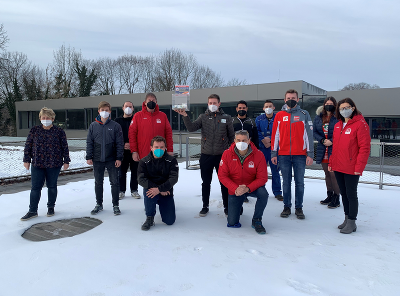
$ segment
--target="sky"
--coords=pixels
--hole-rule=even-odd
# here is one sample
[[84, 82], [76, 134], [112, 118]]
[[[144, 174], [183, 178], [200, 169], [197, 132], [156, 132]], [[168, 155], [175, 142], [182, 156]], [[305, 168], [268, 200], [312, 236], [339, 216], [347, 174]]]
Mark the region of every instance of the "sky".
[[398, 22], [399, 0], [339, 0], [333, 1], [307, 0], [303, 1], [287, 0], [276, 1], [266, 0], [261, 1], [251, 0], [244, 1], [230, 0], [141, 1], [133, 0], [96, 1], [2, 0], [0, 7], [0, 19], [10, 39], [7, 50], [24, 52], [34, 64], [45, 67], [52, 62], [54, 51], [64, 44], [81, 51], [84, 58], [117, 57], [125, 54], [142, 55], [156, 55], [167, 49], [176, 48], [185, 53], [193, 53], [200, 63], [208, 66], [227, 80], [234, 78], [246, 80], [248, 84], [269, 83], [283, 81], [303, 80], [329, 91], [336, 90], [350, 83], [365, 82], [383, 87], [400, 87], [400, 77], [394, 69], [400, 68], [400, 32]]

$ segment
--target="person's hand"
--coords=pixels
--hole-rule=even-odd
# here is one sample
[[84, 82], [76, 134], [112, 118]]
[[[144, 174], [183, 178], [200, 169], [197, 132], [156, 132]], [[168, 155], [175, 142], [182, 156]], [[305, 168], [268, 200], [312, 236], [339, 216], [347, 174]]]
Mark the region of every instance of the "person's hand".
[[121, 161], [120, 160], [116, 160], [115, 163], [115, 167], [117, 167], [117, 168], [121, 166]]
[[87, 161], [88, 166], [89, 165], [93, 165], [93, 161], [90, 159], [88, 160]]
[[264, 137], [264, 139], [262, 139], [262, 142], [266, 148], [270, 148], [271, 146], [271, 141], [269, 137]]
[[328, 170], [329, 172], [333, 172], [332, 168], [330, 167], [332, 166], [328, 166]]
[[170, 192], [168, 191], [164, 192], [160, 192], [161, 195], [164, 196], [170, 195]]
[[188, 116], [185, 110], [186, 109], [173, 109], [174, 111], [181, 115], [185, 117]]
[[130, 150], [130, 143], [129, 142], [124, 144], [124, 149], [126, 150]]
[[307, 167], [308, 166], [312, 165], [313, 161], [313, 159], [311, 157], [307, 156], [306, 163]]
[[329, 139], [325, 139], [324, 143], [325, 147], [326, 145], [327, 147], [332, 145], [332, 143]]
[[248, 192], [249, 192], [249, 188], [245, 185], [239, 185], [235, 191], [235, 195], [238, 196], [240, 196]]
[[277, 162], [277, 157], [273, 157], [272, 159], [271, 157], [271, 162], [275, 165], [277, 165], [278, 161]]
[[150, 188], [146, 193], [146, 194], [149, 198], [153, 198], [157, 195], [161, 193], [160, 192], [158, 188]]
[[171, 155], [169, 156], [174, 156], [174, 153], [172, 152], [167, 152], [167, 154]]
[[355, 175], [360, 175], [362, 174], [358, 172], [354, 172]]
[[133, 152], [132, 157], [133, 160], [137, 162], [139, 162], [140, 158], [139, 160], [139, 156], [137, 152]]
[[69, 164], [68, 163], [64, 163], [63, 168], [63, 170], [67, 170], [69, 168]]
[[29, 170], [30, 167], [30, 163], [26, 162], [23, 163], [23, 164], [26, 170]]

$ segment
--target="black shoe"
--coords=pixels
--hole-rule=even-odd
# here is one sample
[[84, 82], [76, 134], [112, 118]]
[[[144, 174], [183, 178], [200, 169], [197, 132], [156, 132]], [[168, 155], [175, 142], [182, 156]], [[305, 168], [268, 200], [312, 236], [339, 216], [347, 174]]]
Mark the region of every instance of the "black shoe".
[[19, 220], [24, 221], [26, 221], [33, 218], [38, 217], [38, 216], [37, 212], [29, 212]]
[[47, 217], [50, 217], [55, 215], [54, 208], [55, 207], [51, 208], [48, 208]]
[[102, 205], [98, 205], [98, 203], [93, 210], [91, 212], [92, 215], [96, 215], [97, 214], [101, 211], [103, 210], [103, 206]]
[[204, 217], [208, 214], [209, 210], [207, 207], [203, 207], [201, 211], [199, 212], [199, 216], [202, 217]]
[[328, 204], [328, 208], [334, 209], [338, 207], [340, 207], [340, 198], [338, 194], [333, 194], [332, 199], [332, 201]]
[[305, 216], [303, 212], [302, 208], [296, 208], [295, 212], [295, 216], [296, 215], [298, 219], [305, 219]]
[[114, 206], [113, 209], [114, 215], [120, 215], [121, 213], [121, 212], [119, 208], [119, 206]]
[[244, 200], [245, 203], [249, 203], [249, 200], [246, 196]]
[[225, 217], [228, 217], [228, 209], [226, 208], [224, 208], [224, 211]]
[[284, 209], [280, 215], [281, 217], [286, 218], [290, 215], [291, 215], [291, 209], [288, 207], [284, 207]]
[[254, 228], [257, 233], [260, 234], [266, 234], [266, 231], [262, 224], [261, 219], [252, 219], [252, 228]]
[[280, 201], [283, 201], [283, 196], [280, 194], [276, 195], [275, 194], [275, 198]]
[[333, 191], [327, 191], [327, 198], [324, 200], [320, 201], [320, 204], [324, 205], [328, 205], [332, 200], [332, 197], [334, 193]]
[[146, 220], [141, 227], [142, 230], [146, 231], [150, 229], [150, 228], [152, 228], [150, 227], [155, 225], [154, 222], [154, 216], [147, 216], [147, 219]]

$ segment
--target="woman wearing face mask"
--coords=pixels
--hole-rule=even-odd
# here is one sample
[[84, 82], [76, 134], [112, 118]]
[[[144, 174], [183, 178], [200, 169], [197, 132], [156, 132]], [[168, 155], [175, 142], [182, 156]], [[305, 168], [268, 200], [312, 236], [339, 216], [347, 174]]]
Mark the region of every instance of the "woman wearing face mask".
[[39, 201], [41, 196], [41, 191], [45, 181], [48, 189], [48, 201], [47, 205], [48, 209], [47, 216], [49, 217], [54, 215], [54, 209], [57, 196], [57, 184], [58, 176], [62, 166], [64, 170], [68, 169], [70, 161], [69, 155], [69, 151], [65, 132], [60, 128], [53, 125], [55, 114], [52, 109], [44, 107], [40, 110], [39, 117], [42, 124], [31, 129], [28, 135], [25, 145], [23, 162], [26, 169], [31, 168], [31, 178], [32, 186], [30, 194], [30, 199], [29, 212], [21, 218], [22, 222], [38, 216], [37, 210]]
[[335, 124], [338, 122], [334, 114], [337, 104], [334, 97], [327, 97], [324, 101], [323, 106], [319, 107], [316, 112], [317, 115], [314, 120], [313, 127], [313, 132], [314, 138], [318, 143], [317, 150], [316, 163], [322, 165], [325, 175], [325, 179], [327, 190], [327, 197], [323, 200], [319, 202], [324, 205], [328, 205], [328, 208], [336, 208], [340, 206], [340, 201], [339, 196], [340, 192], [334, 173], [328, 171], [329, 158], [332, 152], [332, 144], [333, 146], [332, 138]]
[[344, 222], [338, 226], [341, 233], [348, 234], [356, 231], [357, 227], [355, 222], [357, 218], [358, 210], [358, 203], [357, 188], [359, 179], [366, 166], [370, 152], [370, 143], [371, 141], [369, 127], [364, 118], [358, 110], [354, 102], [350, 98], [346, 98], [338, 102], [336, 110], [336, 116], [339, 120], [334, 129], [333, 136], [333, 144], [332, 154], [329, 160], [328, 171], [334, 171], [340, 190], [345, 216]]

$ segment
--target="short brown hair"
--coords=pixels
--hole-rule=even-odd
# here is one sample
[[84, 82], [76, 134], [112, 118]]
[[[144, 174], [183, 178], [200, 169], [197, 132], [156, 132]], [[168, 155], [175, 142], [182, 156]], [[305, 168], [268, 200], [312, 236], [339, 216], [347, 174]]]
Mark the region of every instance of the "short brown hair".
[[220, 102], [220, 98], [219, 95], [215, 94], [211, 94], [208, 98], [209, 99], [217, 99], [218, 101], [219, 102]]
[[151, 146], [153, 146], [154, 142], [164, 142], [165, 146], [166, 144], [166, 139], [164, 137], [160, 136], [155, 136], [151, 141]]
[[98, 106], [98, 111], [100, 108], [109, 107], [110, 111], [111, 110], [111, 106], [110, 103], [109, 103], [105, 101], [101, 101]]
[[45, 107], [44, 107], [40, 110], [39, 114], [39, 118], [40, 120], [42, 116], [46, 116], [54, 120], [55, 118], [55, 113], [52, 109]]
[[340, 105], [344, 103], [348, 103], [350, 106], [355, 108], [351, 116], [349, 117], [352, 118], [353, 118], [354, 115], [362, 114], [361, 113], [357, 108], [354, 102], [351, 98], [346, 98], [339, 101], [336, 107], [336, 118], [344, 122], [345, 120], [345, 119], [340, 113], [339, 109]]
[[157, 98], [155, 94], [150, 92], [151, 93], [147, 93], [145, 97], [145, 101], [146, 101], [148, 97], [152, 97], [156, 99], [157, 101]]
[[287, 93], [291, 94], [296, 93], [297, 98], [299, 98], [298, 93], [297, 91], [293, 89], [288, 89], [290, 90], [287, 90], [285, 94], [285, 98], [286, 98], [286, 94], [289, 94]]
[[125, 101], [123, 105], [121, 106], [124, 107], [125, 103], [131, 103], [134, 109], [134, 106], [133, 102], [129, 101]]

